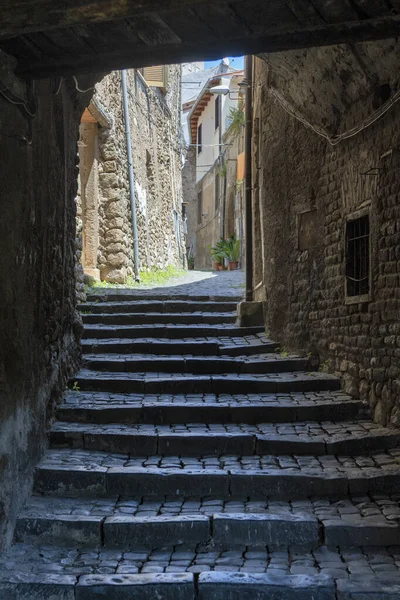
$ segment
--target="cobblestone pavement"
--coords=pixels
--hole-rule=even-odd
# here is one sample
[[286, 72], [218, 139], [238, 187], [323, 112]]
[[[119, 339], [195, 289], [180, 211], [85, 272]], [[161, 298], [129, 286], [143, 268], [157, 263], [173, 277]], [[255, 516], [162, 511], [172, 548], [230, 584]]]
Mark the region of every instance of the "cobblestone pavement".
[[137, 288], [95, 288], [92, 293], [96, 295], [112, 296], [116, 294], [123, 296], [128, 296], [132, 295], [138, 298], [147, 297], [157, 298], [159, 296], [165, 296], [171, 298], [181, 295], [188, 296], [208, 296], [212, 298], [219, 296], [226, 298], [243, 296], [245, 285], [245, 272], [240, 270], [232, 271], [196, 271], [188, 271], [183, 275], [179, 277], [175, 277], [163, 284], [147, 286], [142, 285]]
[[266, 336], [262, 328], [235, 328], [234, 303], [243, 295], [244, 273], [239, 272], [191, 273], [156, 289], [95, 289], [82, 309], [85, 326], [83, 367], [72, 380], [49, 434], [50, 447], [35, 471], [34, 492], [17, 519], [14, 545], [0, 557], [0, 600], [129, 600], [364, 600], [400, 600], [400, 454], [398, 430], [385, 428], [372, 422], [365, 405], [341, 392], [338, 380], [324, 372], [313, 372], [306, 357], [289, 355]]

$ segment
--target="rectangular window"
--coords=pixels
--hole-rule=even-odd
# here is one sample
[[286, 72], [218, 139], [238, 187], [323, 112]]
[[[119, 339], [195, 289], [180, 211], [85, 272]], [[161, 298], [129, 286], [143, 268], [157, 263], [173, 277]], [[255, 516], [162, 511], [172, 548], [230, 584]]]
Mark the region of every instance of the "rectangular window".
[[202, 220], [202, 216], [203, 208], [202, 203], [203, 205], [202, 199], [203, 201], [202, 194], [202, 190], [198, 192], [197, 201], [197, 218], [198, 224], [201, 224]]
[[201, 123], [198, 127], [197, 132], [197, 152], [199, 155], [202, 151], [202, 125]]
[[348, 220], [346, 224], [346, 296], [351, 301], [366, 301], [369, 299], [370, 287], [370, 231], [369, 214], [359, 218]]
[[220, 116], [221, 100], [221, 96], [216, 96], [215, 103], [215, 131], [220, 125]]
[[164, 66], [159, 66], [145, 67], [139, 70], [149, 86], [152, 87], [157, 87], [161, 88], [165, 91], [168, 85], [168, 66], [162, 65]]
[[220, 200], [220, 182], [219, 175], [218, 171], [215, 175], [215, 210], [216, 212], [219, 208]]

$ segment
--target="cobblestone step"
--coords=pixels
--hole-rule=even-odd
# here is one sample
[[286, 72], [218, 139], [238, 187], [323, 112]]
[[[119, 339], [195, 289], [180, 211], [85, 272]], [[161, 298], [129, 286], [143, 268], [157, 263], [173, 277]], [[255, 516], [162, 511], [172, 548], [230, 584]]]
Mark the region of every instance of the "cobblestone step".
[[[236, 294], [231, 285], [237, 278], [223, 275], [211, 278], [206, 285], [189, 285], [193, 295], [180, 293], [180, 287], [164, 288], [160, 294], [152, 290], [98, 290], [80, 308], [85, 323], [83, 349], [86, 365], [71, 382], [50, 435], [51, 448], [35, 470], [34, 494], [19, 516], [15, 533], [18, 542], [0, 560], [0, 600], [151, 600], [400, 600], [400, 452], [398, 431], [381, 427], [368, 420], [362, 404], [339, 391], [339, 379], [323, 373], [308, 372], [307, 360], [278, 353], [278, 346], [267, 338], [263, 327], [234, 328]], [[217, 280], [227, 282], [226, 293], [218, 296]]]
[[307, 421], [311, 422], [348, 420], [357, 416], [362, 410], [363, 406], [360, 401], [352, 399], [341, 392], [323, 392], [259, 395], [255, 394], [241, 395], [213, 394], [169, 395], [121, 394], [113, 393], [68, 391], [65, 396], [64, 403], [58, 408], [57, 417], [60, 421], [100, 423], [125, 423], [178, 424], [198, 421], [211, 424], [218, 423], [273, 423]]
[[[317, 548], [320, 543], [320, 532], [318, 520], [311, 512], [277, 510], [246, 512], [218, 512], [217, 501], [213, 505], [205, 500], [204, 512], [195, 508], [175, 514], [173, 510], [166, 511], [162, 514], [154, 514], [154, 502], [148, 501], [140, 504], [143, 509], [135, 514], [139, 501], [123, 500], [109, 504], [114, 511], [110, 514], [92, 504], [92, 510], [95, 514], [75, 514], [80, 511], [85, 512], [84, 506], [88, 507], [90, 503], [77, 500], [62, 502], [47, 498], [38, 498], [38, 503], [31, 502], [30, 507], [26, 507], [18, 519], [15, 534], [17, 541], [26, 541], [37, 538], [43, 543], [76, 543], [84, 545], [102, 545], [126, 550], [144, 546], [159, 547], [167, 540], [170, 545], [208, 543], [221, 545], [226, 548], [236, 545], [244, 545], [257, 547], [279, 545], [283, 539], [290, 545], [296, 545], [309, 548]], [[398, 528], [392, 522], [392, 531], [398, 535]], [[202, 504], [188, 501], [187, 504]]]
[[170, 287], [167, 293], [156, 293], [152, 290], [148, 290], [132, 291], [127, 289], [109, 290], [100, 290], [97, 292], [90, 292], [87, 296], [87, 303], [108, 303], [129, 302], [133, 303], [144, 302], [188, 302], [202, 305], [204, 303], [213, 303], [240, 302], [243, 298], [241, 294], [235, 293], [227, 295], [193, 294], [186, 294], [174, 293]]
[[145, 325], [172, 324], [176, 325], [181, 324], [200, 325], [204, 324], [208, 325], [235, 324], [236, 313], [232, 312], [222, 313], [207, 312], [184, 313], [127, 313], [100, 313], [91, 314], [81, 313], [83, 324], [126, 325]]
[[216, 356], [207, 356], [195, 357], [184, 355], [134, 354], [117, 355], [113, 354], [86, 354], [83, 363], [85, 368], [99, 371], [134, 372], [145, 372], [156, 371], [173, 373], [180, 372], [196, 374], [259, 373], [272, 373], [298, 371], [305, 371], [309, 366], [309, 362], [306, 358], [294, 357], [283, 357], [278, 354], [255, 355], [250, 358], [228, 358]]
[[223, 394], [240, 393], [262, 393], [326, 391], [334, 391], [340, 389], [340, 383], [338, 378], [327, 374], [315, 372], [302, 372], [241, 375], [234, 374], [226, 375], [198, 375], [191, 373], [173, 373], [159, 372], [133, 373], [109, 372], [81, 369], [71, 382], [71, 386], [78, 390], [89, 391], [146, 393], [151, 394], [167, 393], [174, 394], [207, 393]]
[[328, 499], [318, 498], [289, 502], [238, 497], [228, 499], [191, 497], [137, 498], [127, 497], [103, 499], [32, 497], [25, 506], [18, 519], [15, 534], [17, 541], [27, 541], [37, 538], [43, 543], [76, 543], [84, 545], [102, 545], [125, 549], [145, 546], [158, 547], [168, 541], [170, 545], [208, 543], [229, 549], [237, 545], [256, 546], [278, 546], [284, 541], [289, 546], [294, 545], [316, 549], [321, 543], [333, 547], [391, 546], [399, 543], [400, 495], [386, 495], [377, 495]]
[[395, 448], [398, 444], [400, 437], [398, 430], [388, 429], [365, 420], [355, 422], [327, 423], [283, 423], [278, 425], [266, 424], [251, 425], [247, 424], [220, 424], [190, 423], [178, 425], [129, 424], [102, 424], [58, 422], [54, 424], [50, 434], [50, 443], [53, 448], [79, 448], [136, 455], [187, 456], [197, 456], [202, 454], [219, 456], [223, 454], [237, 453], [238, 455], [265, 454], [274, 455], [285, 454], [321, 456], [327, 454], [361, 454], [376, 450]]
[[84, 450], [50, 450], [39, 464], [35, 473], [35, 491], [40, 494], [69, 497], [80, 496], [93, 496], [106, 497], [111, 495], [134, 496], [140, 489], [142, 496], [219, 496], [224, 499], [230, 496], [259, 495], [286, 500], [304, 499], [313, 496], [363, 495], [373, 493], [391, 494], [400, 492], [400, 449], [389, 450], [384, 453], [372, 453], [367, 456], [253, 456], [223, 455], [219, 457], [208, 456], [198, 457], [132, 457], [128, 454], [116, 454]]
[[242, 327], [211, 325], [178, 325], [150, 324], [117, 326], [117, 325], [86, 324], [84, 330], [86, 338], [136, 338], [164, 338], [168, 339], [197, 338], [233, 337], [237, 338], [264, 333], [264, 327]]
[[146, 600], [157, 598], [166, 600], [400, 600], [399, 570], [400, 558], [399, 545], [386, 548], [356, 549], [329, 548], [322, 546], [314, 550], [302, 550], [297, 547], [280, 547], [253, 549], [247, 546], [241, 546], [226, 550], [217, 546], [209, 547], [202, 545], [165, 546], [154, 549], [147, 547], [127, 551], [98, 547], [63, 546], [16, 544], [5, 558], [0, 558], [0, 597], [5, 600], [99, 600], [103, 598], [110, 600]]
[[100, 313], [141, 313], [183, 313], [200, 312], [198, 311], [217, 313], [232, 312], [236, 312], [237, 306], [237, 302], [233, 301], [219, 302], [202, 301], [201, 304], [189, 300], [185, 301], [179, 300], [167, 300], [163, 301], [157, 300], [145, 300], [147, 301], [137, 300], [139, 301], [109, 302], [96, 302], [80, 304], [78, 308], [80, 312], [88, 314], [91, 313], [95, 314]]
[[251, 340], [244, 338], [240, 338], [240, 343], [236, 344], [226, 344], [223, 340], [217, 339], [213, 341], [159, 340], [154, 339], [142, 340], [113, 338], [109, 339], [98, 338], [92, 339], [87, 339], [82, 341], [83, 354], [103, 354], [107, 353], [128, 354], [134, 354], [138, 353], [147, 354], [174, 355], [179, 354], [199, 356], [248, 356], [256, 354], [263, 354], [275, 352], [279, 346], [276, 343], [268, 341], [263, 341], [255, 336], [251, 336]]

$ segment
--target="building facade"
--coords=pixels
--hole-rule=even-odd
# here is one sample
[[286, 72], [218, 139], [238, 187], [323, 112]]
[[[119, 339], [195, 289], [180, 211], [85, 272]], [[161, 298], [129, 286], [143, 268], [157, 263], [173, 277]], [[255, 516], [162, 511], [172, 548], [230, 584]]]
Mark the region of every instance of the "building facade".
[[[127, 71], [127, 101], [129, 109], [133, 180], [138, 235], [139, 271], [154, 268], [164, 268], [170, 265], [185, 266], [185, 245], [182, 218], [182, 142], [180, 120], [181, 66], [173, 65]], [[82, 264], [86, 273], [100, 280], [116, 283], [124, 283], [135, 273], [131, 191], [128, 175], [127, 146], [121, 82], [121, 72], [113, 72], [96, 85], [93, 100], [83, 115], [80, 128], [80, 184], [78, 196], [78, 216], [82, 233]]]
[[253, 178], [254, 250], [253, 270], [255, 299], [265, 301], [268, 331], [285, 349], [307, 352], [322, 368], [341, 376], [346, 391], [368, 402], [377, 421], [400, 425], [400, 181], [398, 175], [400, 132], [400, 108], [397, 103], [399, 49], [397, 42], [389, 40], [375, 44], [360, 44], [353, 50], [343, 46], [272, 55], [266, 60], [254, 59], [254, 69]]
[[[232, 234], [241, 237], [243, 233], [242, 218], [242, 208], [243, 182], [240, 178], [240, 166], [243, 162], [244, 106], [238, 83], [243, 79], [243, 71], [230, 71], [210, 77], [190, 109], [188, 116], [190, 142], [195, 149], [192, 156], [195, 161], [195, 196], [188, 214], [188, 231], [194, 232], [195, 240], [192, 246], [195, 264], [195, 268], [203, 269], [212, 268], [210, 249], [221, 237], [227, 237]], [[213, 88], [224, 88], [228, 93], [213, 93]]]

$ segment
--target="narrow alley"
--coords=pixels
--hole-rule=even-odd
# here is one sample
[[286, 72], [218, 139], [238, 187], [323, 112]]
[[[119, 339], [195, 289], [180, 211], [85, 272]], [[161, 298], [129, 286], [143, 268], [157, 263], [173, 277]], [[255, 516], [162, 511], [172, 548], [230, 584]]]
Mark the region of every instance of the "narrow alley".
[[399, 598], [400, 552], [398, 532], [400, 513], [400, 465], [399, 432], [372, 423], [363, 404], [340, 391], [339, 379], [310, 367], [308, 358], [288, 354], [265, 336], [263, 327], [235, 327], [236, 305], [243, 295], [244, 274], [240, 272], [190, 273], [168, 286], [147, 290], [95, 289], [80, 307], [84, 323], [83, 367], [71, 381], [50, 432], [50, 447], [36, 469], [33, 495], [19, 516], [15, 533], [17, 542], [0, 560], [0, 598], [104, 599], [266, 599], [327, 600]]
[[400, 600], [400, 0], [2, 0], [0, 12], [0, 600]]

